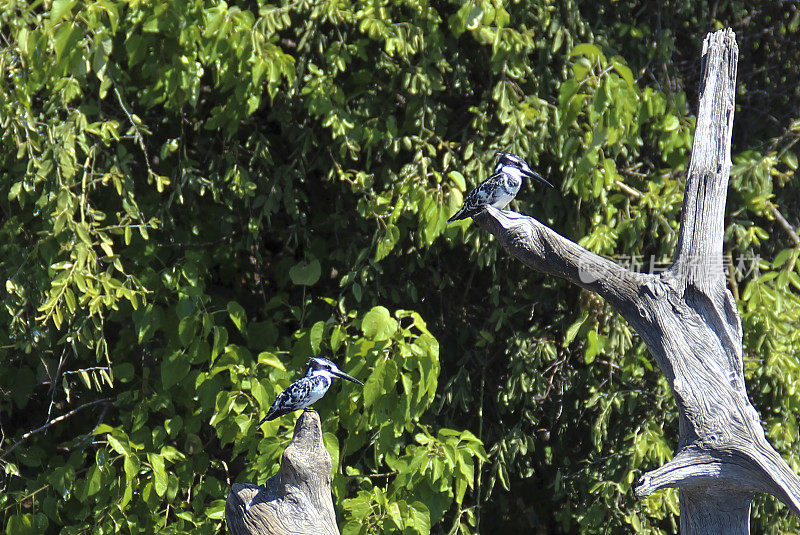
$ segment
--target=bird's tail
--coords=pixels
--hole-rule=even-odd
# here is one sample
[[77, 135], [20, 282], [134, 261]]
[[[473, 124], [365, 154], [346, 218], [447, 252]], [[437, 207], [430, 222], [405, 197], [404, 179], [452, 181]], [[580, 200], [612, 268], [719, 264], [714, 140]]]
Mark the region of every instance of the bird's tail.
[[446, 221], [448, 224], [453, 222], [457, 220], [465, 219], [467, 216], [464, 209], [461, 209]]

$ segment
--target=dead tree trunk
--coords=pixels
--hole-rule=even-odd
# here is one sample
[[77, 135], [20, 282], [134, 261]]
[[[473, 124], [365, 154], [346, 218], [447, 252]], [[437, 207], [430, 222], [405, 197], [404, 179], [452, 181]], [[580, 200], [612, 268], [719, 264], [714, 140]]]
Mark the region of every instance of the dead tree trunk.
[[729, 28], [708, 35], [703, 46], [700, 102], [691, 160], [688, 170], [678, 246], [672, 266], [659, 275], [632, 272], [571, 242], [534, 219], [516, 213], [490, 208], [474, 220], [483, 228], [496, 236], [500, 243], [530, 267], [564, 278], [604, 297], [640, 335], [673, 389], [679, 410], [679, 449], [671, 462], [643, 475], [634, 490], [641, 498], [665, 487], [679, 488], [681, 532], [685, 534], [749, 534], [750, 503], [755, 491], [772, 493], [800, 516], [800, 480], [767, 441], [758, 414], [748, 399], [743, 376], [741, 320], [723, 270], [723, 242], [725, 202], [731, 162], [730, 153], [738, 53], [734, 34]]
[[331, 458], [324, 445], [318, 412], [310, 410], [302, 413], [296, 424], [292, 441], [284, 452], [279, 472], [267, 481], [264, 487], [246, 483], [236, 483], [232, 485], [226, 503], [226, 519], [229, 530], [233, 535], [339, 535], [331, 495]]

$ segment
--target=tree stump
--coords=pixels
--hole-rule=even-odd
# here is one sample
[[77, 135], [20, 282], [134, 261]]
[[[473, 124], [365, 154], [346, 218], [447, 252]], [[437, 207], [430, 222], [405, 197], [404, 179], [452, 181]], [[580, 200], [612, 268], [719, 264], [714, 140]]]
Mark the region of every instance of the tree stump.
[[264, 487], [246, 483], [233, 483], [226, 502], [226, 519], [229, 530], [233, 535], [339, 535], [331, 494], [331, 478], [332, 460], [324, 445], [319, 415], [316, 411], [308, 410], [301, 414], [295, 427], [292, 441], [284, 452], [279, 472], [267, 481]]
[[602, 296], [640, 334], [673, 390], [679, 410], [679, 449], [672, 461], [643, 475], [634, 490], [642, 498], [664, 487], [679, 488], [681, 532], [685, 534], [749, 534], [750, 503], [754, 492], [770, 492], [800, 515], [800, 480], [767, 441], [757, 413], [747, 396], [743, 373], [741, 320], [723, 269], [724, 212], [731, 161], [730, 151], [738, 54], [734, 33], [729, 29], [707, 35], [702, 52], [702, 75], [699, 110], [685, 192], [678, 245], [673, 264], [661, 274], [635, 273], [578, 245], [530, 217], [490, 207], [474, 219], [485, 230], [493, 234], [503, 246], [529, 266], [566, 279]]

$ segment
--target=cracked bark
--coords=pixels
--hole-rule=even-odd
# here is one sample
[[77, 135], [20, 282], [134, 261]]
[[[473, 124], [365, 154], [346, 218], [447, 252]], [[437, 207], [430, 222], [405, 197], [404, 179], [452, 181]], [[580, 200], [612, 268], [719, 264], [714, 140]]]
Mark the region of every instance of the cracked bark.
[[503, 246], [529, 266], [566, 279], [602, 296], [640, 335], [672, 387], [679, 411], [679, 450], [669, 463], [643, 475], [634, 489], [638, 497], [645, 497], [657, 490], [671, 486], [679, 490], [681, 532], [685, 534], [749, 534], [750, 505], [754, 492], [770, 492], [800, 516], [800, 479], [767, 441], [757, 412], [748, 399], [743, 376], [741, 320], [723, 270], [724, 211], [731, 162], [730, 151], [738, 51], [733, 32], [729, 29], [708, 34], [703, 47], [700, 101], [691, 160], [688, 169], [678, 246], [672, 266], [658, 275], [633, 272], [562, 237], [533, 218], [491, 207], [473, 219], [485, 230], [493, 234]]
[[331, 458], [324, 445], [319, 417], [317, 411], [309, 410], [302, 413], [296, 424], [292, 441], [284, 452], [279, 472], [267, 481], [265, 487], [247, 483], [233, 483], [226, 502], [226, 521], [231, 535], [339, 535], [331, 494]]

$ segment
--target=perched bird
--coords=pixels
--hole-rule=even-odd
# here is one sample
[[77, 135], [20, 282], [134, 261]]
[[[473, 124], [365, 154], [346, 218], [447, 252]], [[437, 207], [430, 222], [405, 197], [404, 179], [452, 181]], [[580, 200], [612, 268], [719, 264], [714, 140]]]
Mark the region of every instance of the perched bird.
[[332, 378], [337, 377], [343, 378], [363, 386], [364, 383], [341, 371], [336, 364], [329, 360], [321, 357], [310, 357], [305, 376], [292, 384], [277, 396], [266, 416], [259, 422], [259, 426], [265, 421], [272, 420], [278, 417], [297, 410], [305, 408], [322, 398], [330, 387]]
[[469, 193], [465, 198], [462, 208], [448, 220], [448, 223], [469, 217], [473, 217], [483, 211], [488, 204], [499, 209], [505, 208], [515, 197], [522, 186], [524, 177], [533, 178], [549, 186], [554, 187], [547, 180], [531, 169], [525, 160], [520, 157], [508, 152], [497, 152], [498, 159], [492, 175]]

